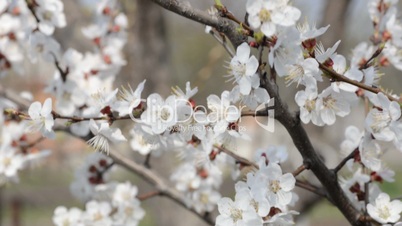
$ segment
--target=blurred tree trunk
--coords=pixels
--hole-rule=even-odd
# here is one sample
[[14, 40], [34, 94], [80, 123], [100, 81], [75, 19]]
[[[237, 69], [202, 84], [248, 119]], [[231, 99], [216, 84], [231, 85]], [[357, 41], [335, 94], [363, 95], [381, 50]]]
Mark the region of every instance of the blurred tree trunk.
[[139, 0], [135, 1], [127, 0], [123, 3], [130, 25], [128, 32], [129, 34], [127, 46], [125, 54], [128, 64], [124, 67], [120, 77], [120, 83], [124, 84], [128, 82], [132, 84], [137, 84], [144, 79], [147, 78], [146, 87], [150, 91], [157, 92], [163, 95], [169, 93], [170, 81], [168, 77], [169, 71], [169, 49], [167, 39], [167, 32], [164, 13], [162, 8], [148, 0]]
[[330, 23], [330, 27], [325, 34], [325, 38], [322, 41], [325, 47], [329, 47], [333, 45], [337, 41], [341, 39], [344, 33], [345, 24], [347, 17], [347, 11], [352, 0], [326, 0], [326, 6], [323, 13], [324, 17], [322, 21], [322, 26], [326, 26]]

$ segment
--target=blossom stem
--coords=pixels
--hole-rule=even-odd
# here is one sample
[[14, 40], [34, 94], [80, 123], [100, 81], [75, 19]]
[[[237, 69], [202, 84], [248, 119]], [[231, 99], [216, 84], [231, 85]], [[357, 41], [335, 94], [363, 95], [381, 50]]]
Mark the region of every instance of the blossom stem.
[[138, 200], [143, 201], [151, 198], [156, 196], [160, 196], [161, 194], [161, 192], [159, 191], [153, 191], [140, 195], [138, 195], [137, 198]]
[[224, 34], [219, 33], [220, 39], [218, 36], [215, 31], [211, 30], [209, 33], [217, 40], [217, 42], [221, 44], [230, 56], [232, 59], [235, 55], [233, 51], [228, 45], [227, 41], [226, 40], [226, 36], [222, 35]]
[[70, 121], [71, 123], [75, 123], [83, 121], [96, 120], [106, 120], [111, 121], [122, 120], [131, 119], [131, 117], [129, 115], [116, 117], [107, 116], [95, 117], [83, 117], [67, 116], [61, 115], [54, 111], [52, 112], [54, 119], [66, 119]]
[[242, 164], [248, 166], [252, 166], [256, 168], [257, 169], [259, 169], [258, 165], [253, 162], [250, 161], [245, 158], [240, 156], [225, 148], [219, 145], [215, 145], [213, 146], [219, 150], [219, 151], [223, 152], [232, 157]]
[[297, 176], [305, 170], [309, 168], [304, 164], [300, 166], [296, 169], [296, 170], [292, 172], [293, 176], [295, 177]]
[[[340, 81], [345, 82], [351, 84], [368, 91], [375, 93], [383, 92], [380, 88], [369, 86], [363, 83], [353, 80], [342, 75], [334, 71], [333, 69], [329, 68], [321, 63], [317, 61], [319, 63], [319, 67], [321, 70], [327, 74], [336, 81]], [[389, 100], [399, 102], [397, 103], [402, 104], [402, 102], [400, 98], [396, 98], [386, 93], [384, 93], [388, 98]]]
[[333, 170], [335, 173], [338, 173], [343, 167], [346, 163], [348, 161], [351, 159], [353, 159], [358, 151], [358, 149], [356, 149], [353, 151], [340, 162]]

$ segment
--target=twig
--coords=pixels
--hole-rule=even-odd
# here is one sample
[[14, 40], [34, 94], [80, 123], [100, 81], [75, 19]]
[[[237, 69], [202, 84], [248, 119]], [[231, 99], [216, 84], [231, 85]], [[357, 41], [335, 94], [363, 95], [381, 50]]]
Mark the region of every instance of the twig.
[[304, 164], [300, 166], [294, 171], [292, 172], [294, 173], [292, 173], [295, 178], [297, 176], [305, 170], [309, 168]]
[[[357, 81], [346, 77], [345, 76], [338, 73], [332, 69], [329, 68], [321, 63], [317, 61], [319, 64], [319, 68], [325, 72], [336, 81], [346, 82], [347, 83], [351, 84], [368, 91], [375, 93], [383, 92], [380, 88], [376, 88]], [[389, 100], [399, 102], [397, 103], [402, 104], [402, 101], [384, 92], [385, 95], [387, 96]]]
[[296, 186], [302, 188], [311, 192], [317, 195], [328, 198], [325, 192], [322, 188], [319, 188], [314, 186], [309, 183], [304, 182], [299, 180], [296, 180]]
[[143, 201], [156, 196], [160, 196], [161, 195], [160, 191], [154, 191], [150, 192], [140, 195], [137, 196], [137, 200], [138, 199], [141, 201]]
[[209, 33], [215, 38], [217, 42], [221, 44], [230, 56], [231, 57], [233, 58], [235, 55], [232, 49], [229, 47], [227, 41], [226, 43], [226, 39], [224, 35], [220, 35], [221, 38], [218, 37], [212, 29]]
[[150, 161], [151, 157], [151, 153], [150, 153], [146, 155], [144, 163], [144, 166], [149, 169], [151, 168]]
[[135, 162], [115, 151], [111, 151], [109, 155], [114, 161], [117, 164], [136, 174], [156, 188], [160, 195], [164, 196], [170, 199], [183, 207], [197, 216], [205, 222], [210, 225], [214, 225], [214, 222], [209, 218], [205, 218], [204, 215], [199, 213], [192, 207], [187, 206], [185, 198], [177, 191], [172, 188], [163, 181], [161, 177], [151, 170], [142, 165]]
[[259, 169], [258, 165], [253, 162], [252, 162], [245, 158], [238, 155], [231, 151], [230, 151], [223, 147], [219, 145], [214, 145], [215, 148], [219, 149], [219, 151], [223, 152], [232, 157], [244, 165], [248, 166], [252, 166], [256, 168], [257, 169]]
[[353, 151], [340, 162], [333, 170], [335, 173], [338, 173], [343, 167], [347, 162], [348, 161], [351, 159], [353, 159], [358, 151], [358, 149], [356, 149]]
[[185, 1], [173, 0], [152, 0], [153, 2], [170, 11], [194, 21], [198, 22], [202, 24], [211, 26], [215, 28], [220, 32], [224, 33], [230, 40], [234, 47], [236, 47], [246, 41], [247, 37], [244, 35], [237, 32], [237, 25], [229, 19], [219, 17], [211, 16], [207, 13], [198, 9], [193, 9], [189, 3]]

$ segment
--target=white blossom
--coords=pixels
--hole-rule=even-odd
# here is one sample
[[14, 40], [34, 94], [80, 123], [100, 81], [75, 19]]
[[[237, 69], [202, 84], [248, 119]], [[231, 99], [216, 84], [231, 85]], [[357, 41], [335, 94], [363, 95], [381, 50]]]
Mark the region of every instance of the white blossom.
[[54, 124], [54, 119], [52, 113], [52, 100], [51, 98], [47, 98], [44, 103], [43, 105], [39, 102], [35, 102], [31, 104], [28, 110], [28, 114], [29, 114], [31, 120], [32, 120], [30, 125], [31, 125], [30, 129], [34, 131], [39, 131], [43, 134], [42, 135], [49, 138], [53, 138], [55, 136], [54, 132], [52, 128]]
[[106, 152], [104, 153], [109, 153], [110, 149], [109, 146], [109, 142], [115, 143], [119, 142], [126, 141], [126, 139], [122, 134], [120, 129], [118, 128], [111, 128], [109, 127], [109, 123], [105, 122], [102, 122], [99, 127], [99, 125], [92, 119], [91, 118], [89, 125], [90, 129], [94, 136], [94, 137], [87, 141], [87, 143], [95, 149], [95, 151]]
[[375, 200], [374, 203], [371, 203], [367, 204], [367, 211], [368, 213], [373, 219], [382, 224], [389, 223], [396, 223], [400, 218], [400, 214], [402, 211], [402, 202], [399, 200], [395, 200], [391, 201], [389, 195], [385, 193], [381, 193]]

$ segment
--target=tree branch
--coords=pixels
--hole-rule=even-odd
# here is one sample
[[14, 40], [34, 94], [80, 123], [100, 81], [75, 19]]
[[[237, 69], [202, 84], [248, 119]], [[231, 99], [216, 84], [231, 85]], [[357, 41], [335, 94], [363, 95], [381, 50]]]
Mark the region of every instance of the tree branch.
[[272, 98], [275, 98], [275, 118], [286, 128], [294, 143], [294, 144], [302, 156], [305, 163], [310, 166], [310, 170], [314, 173], [326, 190], [329, 198], [353, 226], [363, 226], [365, 223], [359, 220], [360, 212], [356, 210], [339, 185], [336, 173], [328, 169], [315, 151], [309, 137], [301, 124], [300, 119], [298, 114], [292, 113], [289, 111], [287, 106], [280, 98], [277, 85], [272, 81], [268, 79], [261, 79], [261, 86], [266, 89]]
[[216, 16], [211, 16], [206, 12], [196, 9], [192, 8], [189, 2], [185, 1], [171, 0], [151, 0], [155, 3], [166, 9], [184, 17], [202, 24], [211, 26], [220, 32], [224, 33], [228, 37], [232, 44], [235, 48], [243, 42], [247, 41], [247, 37], [237, 31], [237, 25], [232, 21], [228, 19]]

